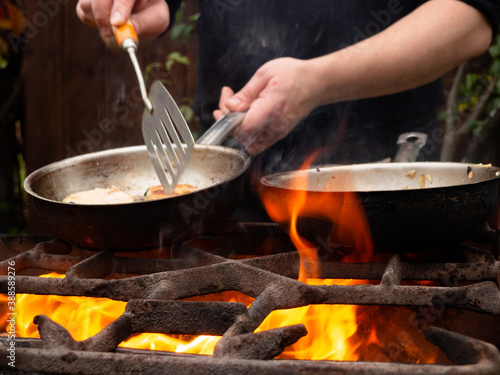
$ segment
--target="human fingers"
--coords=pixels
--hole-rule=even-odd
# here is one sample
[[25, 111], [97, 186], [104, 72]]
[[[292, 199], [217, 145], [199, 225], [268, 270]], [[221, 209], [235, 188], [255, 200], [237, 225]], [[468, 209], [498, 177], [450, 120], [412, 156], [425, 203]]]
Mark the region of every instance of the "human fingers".
[[[113, 0], [87, 0], [90, 4], [90, 8], [87, 12], [87, 14], [91, 14], [93, 18], [95, 23], [95, 27], [97, 27], [100, 34], [102, 38], [108, 38], [113, 36], [113, 34], [110, 22], [110, 15], [113, 4]], [[134, 0], [128, 0], [132, 2]]]
[[115, 2], [111, 12], [111, 24], [114, 26], [120, 26], [129, 19], [130, 19], [138, 35], [149, 36], [155, 36], [159, 35], [165, 31], [169, 25], [170, 19], [169, 9], [167, 3], [163, 0], [138, 0], [133, 7], [129, 9], [129, 0], [115, 0]]
[[253, 101], [255, 101], [268, 84], [270, 78], [263, 67], [259, 68], [255, 74], [251, 78], [243, 88], [231, 97], [225, 100], [225, 105], [228, 110], [236, 112], [245, 111], [249, 109]]
[[92, 7], [92, 1], [90, 0], [79, 0], [76, 7], [76, 12], [79, 19], [85, 24], [95, 27], [96, 25]]
[[[97, 27], [100, 34], [103, 39], [109, 38], [113, 36], [113, 33], [110, 19], [113, 8], [116, 6], [114, 0], [79, 0], [77, 4], [76, 11], [77, 15], [82, 22], [90, 26]], [[124, 15], [124, 17], [129, 17], [130, 13], [135, 2], [134, 0], [116, 0], [118, 7], [120, 13]]]
[[225, 101], [233, 95], [234, 95], [234, 91], [230, 88], [228, 86], [224, 86], [221, 90], [221, 94], [219, 100], [219, 108], [213, 111], [213, 115], [215, 119], [215, 120], [219, 120], [223, 115], [229, 111], [225, 105]]
[[233, 96], [234, 96], [234, 91], [230, 88], [228, 86], [224, 86], [221, 90], [221, 94], [219, 100], [219, 110], [220, 110], [224, 113], [228, 112], [229, 110], [226, 104], [227, 100]]
[[220, 119], [220, 118], [226, 113], [221, 110], [219, 108], [218, 110], [214, 110], [213, 113], [213, 117], [214, 117], [216, 121]]
[[253, 155], [260, 153], [273, 144], [287, 135], [293, 124], [287, 122], [283, 116], [277, 111], [276, 103], [264, 98], [259, 98], [253, 102], [251, 107], [245, 116], [243, 121], [235, 131], [233, 135], [237, 139], [243, 144], [248, 152]]
[[132, 10], [137, 1], [134, 0], [113, 0], [112, 6], [110, 10], [108, 22], [112, 26], [118, 27], [124, 25], [131, 16]]

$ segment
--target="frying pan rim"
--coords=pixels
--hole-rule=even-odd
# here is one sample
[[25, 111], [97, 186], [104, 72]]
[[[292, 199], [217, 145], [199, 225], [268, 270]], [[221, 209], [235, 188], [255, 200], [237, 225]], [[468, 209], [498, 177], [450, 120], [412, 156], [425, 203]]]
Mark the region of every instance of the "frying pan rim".
[[[260, 182], [264, 187], [283, 190], [296, 191], [305, 191], [319, 193], [392, 193], [399, 191], [427, 191], [431, 192], [449, 188], [479, 184], [498, 179], [500, 178], [500, 167], [489, 165], [459, 162], [438, 162], [425, 161], [421, 162], [382, 163], [366, 163], [343, 165], [337, 165], [313, 167], [302, 170], [296, 170], [274, 173], [261, 177]], [[356, 170], [365, 168], [378, 167], [392, 169], [408, 167], [412, 168], [415, 166], [433, 166], [436, 165], [443, 166], [450, 165], [461, 167], [482, 167], [489, 168], [497, 174], [494, 176], [465, 184], [452, 184], [444, 186], [427, 186], [423, 188], [369, 190], [316, 190], [300, 188], [296, 188], [289, 186], [283, 186], [283, 184], [272, 183], [272, 180], [278, 177], [297, 174], [305, 174], [324, 171], [325, 170], [348, 170], [352, 169]]]
[[26, 193], [37, 199], [52, 203], [70, 206], [87, 207], [100, 207], [115, 206], [113, 207], [126, 206], [141, 203], [150, 203], [167, 200], [174, 200], [179, 197], [183, 197], [196, 194], [207, 189], [211, 189], [233, 180], [245, 173], [251, 163], [251, 159], [245, 152], [225, 146], [195, 144], [195, 149], [213, 149], [226, 152], [226, 153], [233, 154], [241, 159], [243, 163], [239, 171], [228, 178], [220, 182], [205, 188], [197, 189], [188, 193], [147, 201], [138, 201], [122, 203], [96, 204], [82, 204], [68, 203], [57, 200], [47, 198], [34, 192], [31, 186], [34, 181], [43, 176], [67, 166], [78, 164], [82, 162], [105, 156], [114, 155], [121, 152], [125, 154], [141, 151], [148, 152], [145, 145], [128, 146], [115, 148], [78, 155], [50, 163], [37, 169], [29, 174], [24, 181], [23, 186]]

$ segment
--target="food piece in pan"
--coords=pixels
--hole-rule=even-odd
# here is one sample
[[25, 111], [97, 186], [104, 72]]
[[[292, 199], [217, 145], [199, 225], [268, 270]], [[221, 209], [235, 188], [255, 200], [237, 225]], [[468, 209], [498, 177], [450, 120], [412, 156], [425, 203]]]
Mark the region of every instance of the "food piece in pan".
[[117, 189], [117, 188], [113, 186], [110, 188], [97, 188], [90, 190], [78, 192], [70, 195], [64, 198], [63, 201], [64, 203], [87, 204], [110, 204], [129, 203], [134, 202], [134, 198], [130, 195]]
[[145, 196], [145, 200], [153, 200], [165, 198], [170, 197], [176, 195], [180, 195], [189, 193], [197, 189], [193, 186], [188, 184], [178, 184], [175, 188], [173, 194], [166, 194], [163, 189], [161, 185], [153, 186], [147, 189]]

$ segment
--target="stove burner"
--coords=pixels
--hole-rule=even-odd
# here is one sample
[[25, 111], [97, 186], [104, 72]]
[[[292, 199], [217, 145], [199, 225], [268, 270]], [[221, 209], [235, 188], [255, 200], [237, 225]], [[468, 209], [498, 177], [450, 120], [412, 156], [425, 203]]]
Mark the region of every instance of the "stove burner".
[[[276, 360], [267, 362], [308, 332], [303, 325], [294, 325], [257, 333], [252, 333], [271, 311], [317, 304], [337, 304], [429, 307], [446, 306], [500, 317], [500, 293], [497, 284], [500, 274], [500, 264], [489, 250], [469, 246], [461, 249], [467, 261], [451, 263], [419, 263], [403, 261], [401, 255], [393, 255], [388, 262], [360, 263], [322, 262], [320, 278], [331, 279], [346, 278], [380, 280], [378, 285], [307, 285], [296, 280], [299, 272], [299, 257], [276, 226], [269, 224], [244, 226], [220, 239], [207, 239], [208, 249], [199, 246], [205, 239], [197, 239], [165, 248], [133, 253], [92, 252], [75, 248], [57, 239], [3, 236], [0, 240], [0, 252], [8, 258], [0, 263], [1, 274], [6, 275], [9, 262], [16, 261], [16, 293], [71, 296], [103, 297], [127, 302], [126, 310], [119, 318], [96, 335], [81, 342], [74, 341], [66, 329], [41, 314], [35, 318], [41, 339], [17, 339], [18, 370], [52, 372], [54, 364], [65, 373], [95, 373], [96, 368], [105, 373], [155, 373], [168, 370], [180, 374], [195, 370], [202, 373], [299, 373], [320, 371], [324, 373], [415, 373], [416, 369], [433, 374], [448, 373], [450, 366], [391, 363]], [[440, 347], [461, 373], [498, 373], [500, 369], [500, 354], [494, 345], [466, 336], [431, 326], [425, 330], [426, 339]], [[211, 357], [173, 354], [116, 348], [119, 344], [132, 334], [140, 332], [223, 335]], [[230, 290], [239, 292], [256, 299], [248, 309], [242, 303], [178, 301], [186, 298]], [[237, 245], [255, 241], [257, 231], [265, 243], [272, 237], [278, 238], [279, 245], [273, 244], [273, 254], [247, 258], [238, 256]], [[65, 279], [38, 278], [34, 276], [41, 269], [65, 272]], [[407, 285], [410, 280], [447, 281], [444, 286], [426, 285]], [[6, 362], [7, 349], [0, 348], [0, 368], [9, 369]], [[7, 276], [0, 276], [0, 293], [6, 293], [9, 285]], [[110, 279], [113, 274], [124, 274], [131, 277]], [[237, 238], [250, 236], [248, 241], [233, 241]], [[142, 253], [155, 256], [151, 258], [140, 257]], [[8, 341], [0, 339], [3, 346], [8, 346]]]

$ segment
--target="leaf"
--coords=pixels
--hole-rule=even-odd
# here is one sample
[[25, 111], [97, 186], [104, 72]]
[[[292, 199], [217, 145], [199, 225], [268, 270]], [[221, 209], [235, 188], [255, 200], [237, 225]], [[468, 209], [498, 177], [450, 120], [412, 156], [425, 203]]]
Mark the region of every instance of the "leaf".
[[167, 72], [171, 72], [172, 68], [175, 63], [179, 63], [185, 65], [189, 65], [189, 58], [186, 56], [177, 51], [175, 51], [170, 53], [167, 57], [167, 59], [165, 65]]
[[3, 57], [1, 51], [0, 53], [0, 69], [3, 69], [7, 67], [8, 63], [8, 61]]
[[477, 120], [479, 121], [470, 121], [467, 123], [468, 129], [468, 131], [474, 134], [474, 135], [478, 135], [484, 123], [484, 121]]
[[160, 63], [158, 62], [154, 62], [147, 65], [145, 71], [146, 75], [150, 74], [150, 73], [152, 70], [160, 67]]
[[198, 12], [194, 14], [189, 17], [189, 21], [193, 22], [197, 22], [201, 14]]
[[492, 64], [490, 68], [490, 72], [492, 75], [497, 77], [500, 76], [500, 60], [495, 60]]
[[463, 103], [459, 103], [458, 107], [457, 110], [458, 108], [458, 113], [460, 113], [461, 114], [466, 112], [468, 108], [468, 105], [469, 104], [461, 102]]
[[179, 9], [176, 13], [175, 18], [175, 22], [181, 22], [184, 11], [185, 4], [183, 3], [182, 3], [180, 8]]
[[445, 110], [441, 111], [440, 111], [437, 116], [439, 121], [446, 121], [447, 117], [447, 111]]
[[144, 72], [144, 80], [147, 81], [149, 80], [150, 75], [153, 70], [158, 68], [161, 66], [159, 62], [154, 62], [147, 65]]
[[473, 73], [470, 73], [466, 75], [465, 80], [465, 88], [467, 91], [471, 91], [473, 86], [476, 82], [478, 77], [478, 75]]
[[180, 108], [181, 112], [187, 123], [189, 123], [194, 117], [194, 112], [192, 108], [188, 105], [182, 105]]
[[495, 111], [500, 107], [500, 97], [495, 97], [495, 98], [491, 100], [488, 104], [486, 108], [486, 111], [491, 117], [494, 116]]
[[183, 32], [185, 25], [183, 22], [175, 23], [171, 30], [170, 33], [171, 40], [176, 40]]
[[500, 55], [500, 45], [494, 45], [490, 47], [488, 51], [489, 51], [490, 55], [494, 58], [499, 57]]
[[190, 34], [191, 34], [194, 29], [195, 31], [195, 26], [193, 25], [186, 25], [186, 26], [183, 31], [182, 35], [183, 39], [184, 42], [188, 42]]

